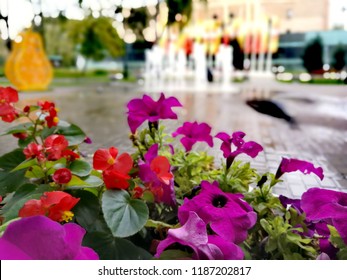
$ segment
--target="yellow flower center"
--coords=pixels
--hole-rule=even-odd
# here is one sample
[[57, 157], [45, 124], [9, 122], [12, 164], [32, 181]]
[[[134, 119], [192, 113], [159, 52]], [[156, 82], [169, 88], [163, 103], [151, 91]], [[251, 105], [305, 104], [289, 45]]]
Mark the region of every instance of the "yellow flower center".
[[54, 117], [53, 119], [53, 123], [58, 123], [59, 122], [59, 118], [58, 117]]
[[68, 222], [71, 221], [74, 215], [71, 211], [64, 211], [62, 215], [62, 221]]
[[115, 162], [115, 160], [111, 157], [109, 158], [108, 158], [107, 162], [109, 165], [113, 165]]

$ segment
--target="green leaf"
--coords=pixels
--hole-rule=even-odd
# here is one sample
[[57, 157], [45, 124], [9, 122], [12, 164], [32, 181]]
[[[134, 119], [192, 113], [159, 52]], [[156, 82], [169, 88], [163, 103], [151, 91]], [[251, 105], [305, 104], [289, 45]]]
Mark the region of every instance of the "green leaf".
[[86, 178], [84, 178], [85, 183], [87, 183], [89, 187], [99, 187], [104, 184], [104, 181], [98, 177], [96, 176], [91, 175]]
[[28, 181], [25, 177], [25, 170], [19, 170], [21, 171], [12, 172], [0, 171], [0, 195], [5, 195], [12, 192], [16, 190], [21, 186]]
[[72, 192], [72, 195], [77, 198], [80, 198], [80, 200], [77, 204], [72, 210], [76, 219], [77, 223], [79, 224], [89, 232], [96, 231], [101, 232], [107, 232], [111, 234], [110, 230], [107, 226], [101, 211], [101, 206], [98, 197], [88, 191], [84, 190], [77, 190]]
[[25, 184], [20, 187], [9, 201], [5, 204], [1, 210], [1, 214], [5, 219], [5, 221], [8, 221], [18, 217], [18, 213], [20, 209], [21, 209], [25, 202], [31, 199], [38, 199], [44, 192], [49, 190], [51, 188], [47, 185], [40, 185], [40, 186], [32, 184]]
[[39, 179], [44, 178], [45, 176], [45, 174], [40, 166], [36, 165], [34, 166], [33, 166], [28, 170], [26, 171], [25, 176], [26, 178]]
[[159, 260], [176, 260], [189, 259], [191, 258], [191, 254], [188, 253], [180, 250], [167, 250], [163, 252], [162, 253], [159, 258]]
[[11, 172], [17, 171], [23, 169], [25, 169], [38, 164], [38, 162], [36, 158], [32, 158], [34, 159], [28, 159], [23, 162], [13, 169]]
[[88, 176], [91, 172], [92, 169], [91, 166], [88, 162], [81, 160], [74, 160], [71, 164], [69, 168], [71, 170], [72, 174], [82, 177]]
[[34, 137], [30, 136], [26, 137], [28, 138], [22, 139], [18, 139], [18, 145], [19, 147], [24, 149], [26, 147], [32, 142], [34, 142]]
[[149, 219], [148, 220], [145, 225], [146, 227], [159, 228], [157, 227], [164, 228], [174, 228], [174, 226], [160, 221], [157, 221]]
[[148, 219], [149, 213], [147, 205], [143, 201], [136, 199], [132, 199], [129, 194], [129, 193], [123, 190], [108, 190], [103, 194], [102, 201], [102, 208], [106, 222], [110, 228], [114, 236], [119, 237], [125, 237], [130, 236], [136, 233], [142, 229], [146, 223]]
[[0, 159], [0, 168], [6, 171], [10, 171], [16, 167], [21, 163], [26, 160], [25, 156], [23, 153], [22, 149], [16, 149], [12, 151], [1, 156]]
[[134, 245], [131, 241], [125, 239], [114, 237], [110, 234], [106, 234], [103, 232], [92, 232], [86, 234], [83, 240], [83, 245], [93, 248], [97, 253], [102, 260], [145, 260], [153, 258], [153, 256], [143, 249]]
[[143, 249], [136, 246], [130, 241], [114, 237], [106, 223], [101, 211], [99, 200], [95, 195], [88, 191], [83, 190], [73, 191], [73, 196], [81, 199], [72, 210], [75, 215], [76, 222], [86, 229], [87, 233], [84, 238], [83, 245], [94, 249], [98, 254], [101, 259], [110, 259], [114, 260], [119, 259], [123, 259], [127, 260], [134, 259], [151, 259], [153, 256]]
[[81, 144], [85, 140], [86, 134], [77, 126], [73, 124], [69, 125], [71, 126], [58, 126], [57, 133], [65, 136], [69, 143], [69, 146], [72, 146]]
[[27, 123], [21, 124], [11, 127], [7, 129], [1, 134], [0, 135], [1, 136], [10, 134], [19, 133], [27, 132], [29, 129], [33, 127], [33, 123], [29, 122]]
[[85, 181], [78, 177], [74, 175], [72, 175], [72, 177], [70, 181], [67, 185], [67, 187], [75, 187], [88, 186], [90, 185], [85, 182]]

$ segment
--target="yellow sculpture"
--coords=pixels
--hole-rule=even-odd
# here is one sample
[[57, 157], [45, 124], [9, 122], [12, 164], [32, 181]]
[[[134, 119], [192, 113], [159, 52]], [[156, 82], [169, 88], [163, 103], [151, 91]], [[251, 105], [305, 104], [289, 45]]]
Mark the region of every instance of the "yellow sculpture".
[[5, 65], [5, 75], [9, 80], [17, 89], [22, 91], [33, 90], [46, 90], [52, 80], [53, 74], [53, 69], [44, 51], [41, 36], [36, 32], [29, 30], [20, 34], [22, 41], [18, 43], [14, 43], [13, 49], [8, 58]]

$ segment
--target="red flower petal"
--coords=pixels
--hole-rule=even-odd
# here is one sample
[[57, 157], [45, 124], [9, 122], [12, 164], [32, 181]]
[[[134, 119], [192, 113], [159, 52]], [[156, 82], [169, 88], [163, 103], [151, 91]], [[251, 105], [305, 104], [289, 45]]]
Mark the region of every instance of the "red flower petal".
[[[116, 148], [111, 147], [110, 149], [100, 149], [95, 152], [93, 158], [93, 165], [94, 169], [100, 170], [104, 170], [103, 171], [111, 167], [112, 167], [115, 162], [115, 157], [111, 156], [113, 155], [117, 155], [118, 151]], [[112, 155], [111, 153], [112, 151]]]
[[151, 161], [150, 167], [152, 171], [156, 173], [157, 177], [164, 183], [167, 185], [171, 182], [170, 181], [173, 177], [172, 173], [170, 173], [170, 164], [167, 158], [163, 156], [158, 156]]
[[115, 163], [114, 165], [114, 169], [115, 169], [119, 172], [124, 174], [128, 174], [131, 169], [132, 169], [133, 165], [133, 161], [130, 155], [126, 153], [123, 153], [117, 158]]
[[121, 173], [114, 169], [108, 169], [103, 172], [103, 179], [105, 183], [106, 188], [109, 189], [126, 189], [129, 187], [129, 183], [128, 181], [130, 178], [130, 176], [126, 174]]
[[45, 211], [43, 207], [42, 206], [42, 201], [40, 200], [33, 199], [28, 201], [27, 201], [19, 211], [18, 215], [20, 216], [18, 217], [25, 217], [41, 215], [45, 215]]

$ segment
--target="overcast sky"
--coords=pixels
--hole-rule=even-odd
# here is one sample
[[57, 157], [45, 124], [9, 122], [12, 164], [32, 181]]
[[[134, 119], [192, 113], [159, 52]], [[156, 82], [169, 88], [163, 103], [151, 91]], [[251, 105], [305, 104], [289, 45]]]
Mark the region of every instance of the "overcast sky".
[[[0, 8], [3, 14], [9, 13], [10, 35], [12, 39], [24, 28], [30, 26], [36, 10], [36, 14], [38, 10], [38, 5], [32, 7], [27, 0], [0, 0]], [[78, 5], [78, 0], [42, 0], [42, 7], [45, 15], [53, 16], [57, 16], [60, 11], [65, 11], [65, 15], [70, 18], [81, 19], [83, 18], [83, 10], [80, 9]], [[330, 0], [331, 4], [330, 13], [330, 25], [331, 27], [337, 24], [344, 25], [347, 29], [347, 0]], [[112, 8], [116, 4], [120, 4], [122, 0], [84, 0], [84, 5], [90, 7], [95, 11], [99, 11], [101, 7], [105, 9], [105, 13], [109, 13], [110, 17], [114, 14], [114, 10], [112, 9], [107, 10], [107, 8]], [[123, 5], [129, 7], [129, 6], [136, 7], [143, 6], [147, 4], [155, 4], [158, 0], [123, 0]], [[1, 38], [6, 39], [7, 35], [4, 21], [0, 21], [0, 26]], [[342, 7], [345, 6], [346, 10], [342, 13]], [[39, 3], [40, 0], [33, 0], [34, 3]]]

